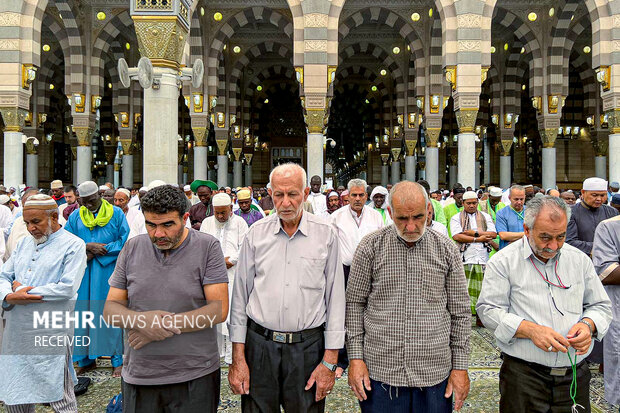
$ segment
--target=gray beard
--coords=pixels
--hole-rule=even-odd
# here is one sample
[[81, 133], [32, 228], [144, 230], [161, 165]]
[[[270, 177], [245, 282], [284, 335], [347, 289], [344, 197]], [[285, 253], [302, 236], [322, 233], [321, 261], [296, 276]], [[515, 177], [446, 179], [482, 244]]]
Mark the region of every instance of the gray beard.
[[36, 245], [39, 245], [46, 242], [48, 240], [48, 236], [46, 235], [43, 236], [39, 238], [34, 238], [34, 241]]
[[216, 228], [218, 229], [222, 229], [224, 227], [228, 224], [229, 220], [223, 223], [215, 219]]

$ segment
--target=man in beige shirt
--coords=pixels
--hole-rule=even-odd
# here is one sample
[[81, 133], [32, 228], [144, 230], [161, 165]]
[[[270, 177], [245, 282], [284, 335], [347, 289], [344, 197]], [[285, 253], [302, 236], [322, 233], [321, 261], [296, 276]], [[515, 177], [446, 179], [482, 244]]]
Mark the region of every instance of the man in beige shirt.
[[274, 412], [283, 407], [285, 411], [312, 412], [324, 412], [324, 399], [334, 385], [338, 350], [344, 346], [344, 317], [345, 307], [344, 280], [336, 232], [328, 222], [302, 210], [310, 188], [305, 187], [306, 173], [299, 165], [285, 164], [273, 169], [270, 178], [272, 195], [276, 213], [255, 223], [250, 229], [240, 250], [233, 290], [229, 330], [233, 348], [233, 362], [230, 367], [229, 382], [234, 393], [242, 395], [242, 412]]

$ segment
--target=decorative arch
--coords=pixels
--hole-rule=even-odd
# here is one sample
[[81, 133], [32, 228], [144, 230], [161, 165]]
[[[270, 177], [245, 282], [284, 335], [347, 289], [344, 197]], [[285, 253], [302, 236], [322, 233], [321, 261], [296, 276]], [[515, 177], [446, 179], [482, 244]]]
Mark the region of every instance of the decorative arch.
[[86, 55], [86, 49], [82, 41], [82, 33], [74, 14], [71, 0], [55, 0], [56, 6], [61, 16], [67, 32], [70, 49], [70, 56], [72, 80], [71, 87], [68, 87], [70, 93], [85, 93], [87, 80], [85, 75], [86, 73], [84, 60]]

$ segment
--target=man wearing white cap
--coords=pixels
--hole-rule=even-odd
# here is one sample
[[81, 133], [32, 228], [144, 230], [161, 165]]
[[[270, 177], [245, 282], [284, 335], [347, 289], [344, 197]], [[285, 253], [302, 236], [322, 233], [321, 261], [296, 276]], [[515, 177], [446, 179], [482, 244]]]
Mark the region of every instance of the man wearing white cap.
[[52, 193], [52, 197], [56, 202], [58, 206], [59, 206], [66, 203], [66, 201], [64, 197], [64, 189], [63, 184], [61, 180], [53, 180], [50, 185], [50, 188]]
[[[606, 180], [595, 177], [584, 179], [581, 193], [582, 197], [581, 202], [575, 204], [571, 209], [572, 210], [570, 219], [568, 223], [566, 238], [567, 243], [577, 248], [589, 256], [591, 256], [595, 232], [598, 224], [607, 219], [614, 217], [618, 215], [618, 211], [614, 208], [604, 204], [608, 194], [607, 193], [608, 186]], [[603, 346], [599, 343], [595, 343], [595, 347], [587, 360], [592, 363], [603, 363]]]
[[113, 199], [114, 205], [120, 208], [124, 213], [130, 228], [135, 219], [140, 217], [141, 213], [137, 208], [129, 208], [128, 204], [130, 200], [130, 191], [125, 188], [120, 188], [115, 191]]
[[191, 205], [192, 206], [200, 202], [199, 198], [192, 192], [191, 187], [190, 185], [184, 185], [183, 190]]
[[[0, 272], [0, 299], [7, 321], [0, 360], [0, 400], [4, 401], [8, 412], [35, 412], [34, 404], [50, 403], [55, 412], [77, 412], [71, 358], [72, 347], [67, 339], [73, 337], [73, 327], [66, 328], [64, 322], [54, 323], [51, 328], [33, 326], [33, 309], [43, 314], [52, 311], [59, 314], [72, 313], [86, 265], [85, 245], [82, 240], [63, 229], [58, 223], [58, 208], [55, 200], [48, 195], [38, 194], [30, 197], [24, 204], [23, 219], [30, 233], [19, 244]], [[41, 338], [65, 345], [41, 346]]]
[[[70, 215], [66, 225], [65, 229], [83, 240], [86, 244], [86, 252], [88, 263], [78, 294], [78, 301], [75, 307], [80, 311], [93, 311], [97, 321], [103, 309], [102, 305], [107, 296], [109, 289], [108, 281], [114, 269], [118, 255], [127, 240], [129, 229], [124, 213], [121, 209], [110, 204], [99, 195], [99, 188], [95, 182], [87, 181], [79, 185], [78, 190], [82, 205], [77, 212]], [[120, 377], [122, 366], [123, 343], [122, 330], [101, 329], [76, 328], [76, 336], [89, 336], [91, 342], [89, 347], [76, 348], [74, 358], [79, 367], [78, 375], [96, 367], [96, 359], [100, 356], [112, 356], [113, 377]]]
[[618, 212], [613, 208], [604, 204], [604, 201], [607, 196], [607, 182], [603, 179], [594, 177], [584, 180], [581, 193], [582, 197], [582, 202], [574, 205], [568, 225], [566, 239], [567, 243], [574, 246], [590, 256], [592, 251], [592, 245], [596, 228], [600, 222], [618, 215]]
[[484, 270], [489, 257], [489, 253], [492, 249], [491, 243], [497, 236], [495, 225], [490, 215], [477, 210], [478, 200], [476, 193], [472, 191], [468, 191], [463, 194], [463, 210], [451, 218], [450, 225], [452, 237], [459, 245], [464, 265], [465, 273], [467, 280], [472, 314], [476, 314], [475, 308], [482, 285]]
[[[230, 196], [225, 193], [218, 193], [212, 197], [212, 203], [214, 210], [214, 215], [206, 218], [201, 224], [200, 231], [211, 235], [218, 239], [225, 259], [228, 277], [228, 281], [229, 303], [232, 298], [233, 285], [236, 266], [241, 246], [248, 230], [248, 226], [244, 219], [237, 215], [232, 213], [232, 202]], [[232, 364], [232, 344], [230, 341], [227, 323], [222, 323], [218, 325], [218, 346], [220, 350], [220, 356], [224, 358], [226, 363]]]
[[8, 195], [2, 194], [0, 197], [0, 231], [1, 231], [0, 235], [4, 234], [4, 238], [7, 238], [11, 228], [13, 221], [13, 215], [10, 209], [6, 204], [11, 201]]
[[393, 222], [387, 210], [388, 203], [387, 200], [388, 195], [388, 191], [385, 187], [381, 186], [376, 186], [373, 190], [370, 197], [373, 203], [374, 210], [380, 213], [382, 217], [385, 226], [393, 224]]

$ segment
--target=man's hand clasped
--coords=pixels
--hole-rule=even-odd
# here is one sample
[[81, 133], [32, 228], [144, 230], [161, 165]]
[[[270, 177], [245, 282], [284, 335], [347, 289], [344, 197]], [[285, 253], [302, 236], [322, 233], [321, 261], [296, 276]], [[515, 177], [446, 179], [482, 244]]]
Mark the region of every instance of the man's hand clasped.
[[144, 318], [142, 325], [133, 329], [129, 330], [128, 339], [129, 345], [136, 350], [140, 349], [152, 342], [158, 341], [162, 341], [175, 335], [181, 334], [181, 330], [174, 325], [174, 314], [164, 311], [150, 311], [139, 314]]

